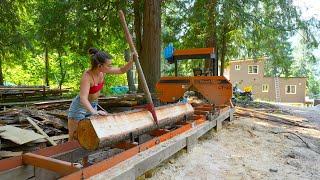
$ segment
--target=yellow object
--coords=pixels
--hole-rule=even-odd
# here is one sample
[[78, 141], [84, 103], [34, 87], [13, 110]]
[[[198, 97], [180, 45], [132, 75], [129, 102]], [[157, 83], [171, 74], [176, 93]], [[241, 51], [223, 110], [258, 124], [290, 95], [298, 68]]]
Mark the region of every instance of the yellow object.
[[251, 92], [252, 90], [252, 86], [246, 86], [245, 88], [244, 86], [244, 91], [247, 92]]

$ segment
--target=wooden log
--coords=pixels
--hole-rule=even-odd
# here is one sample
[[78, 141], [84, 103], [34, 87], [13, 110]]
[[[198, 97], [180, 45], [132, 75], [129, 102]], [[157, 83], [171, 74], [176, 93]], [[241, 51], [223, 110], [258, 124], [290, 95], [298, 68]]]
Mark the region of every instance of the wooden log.
[[50, 143], [50, 144], [54, 146], [58, 144], [54, 142], [41, 128], [34, 122], [32, 118], [28, 117], [25, 119], [27, 119], [29, 123], [33, 125], [33, 127], [39, 131], [42, 135], [46, 137], [46, 138]]
[[244, 116], [248, 116], [258, 118], [263, 120], [267, 120], [284, 124], [293, 126], [297, 126], [307, 128], [315, 128], [313, 127], [308, 125], [304, 125], [302, 124], [298, 122], [300, 121], [294, 121], [293, 119], [295, 118], [289, 118], [274, 114], [261, 112], [245, 108], [240, 107], [236, 107], [236, 114]]
[[[80, 121], [78, 125], [77, 132], [78, 140], [81, 146], [86, 149], [91, 150], [97, 149], [99, 147], [103, 147], [129, 138], [131, 134], [139, 135], [152, 130], [158, 128], [156, 124], [154, 124], [153, 118], [150, 112], [146, 110], [137, 110], [113, 114], [110, 114], [106, 116], [93, 116], [88, 119]], [[157, 116], [158, 114], [159, 127], [163, 127], [167, 125], [173, 124], [181, 120], [186, 116], [192, 116], [194, 111], [193, 108], [190, 104], [172, 104], [165, 106], [157, 107], [156, 110]]]

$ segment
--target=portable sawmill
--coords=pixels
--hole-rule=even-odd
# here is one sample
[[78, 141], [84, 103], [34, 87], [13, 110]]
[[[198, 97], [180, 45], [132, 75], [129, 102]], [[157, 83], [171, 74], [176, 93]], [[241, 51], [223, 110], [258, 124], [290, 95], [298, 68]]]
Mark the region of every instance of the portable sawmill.
[[[195, 96], [203, 102], [208, 104], [212, 106], [231, 105], [232, 89], [232, 83], [223, 76], [218, 76], [218, 62], [215, 55], [214, 48], [199, 48], [193, 49], [175, 50], [170, 44], [165, 50], [165, 57], [168, 62], [175, 65], [175, 77], [161, 77], [160, 81], [156, 84], [156, 88], [158, 93], [159, 101], [166, 103], [171, 103], [175, 102], [180, 101], [184, 98], [187, 98], [191, 96]], [[196, 59], [211, 60], [211, 68], [207, 68], [207, 72], [199, 67], [193, 69], [194, 75], [185, 77], [181, 76], [178, 76], [178, 62], [184, 60], [194, 60]]]

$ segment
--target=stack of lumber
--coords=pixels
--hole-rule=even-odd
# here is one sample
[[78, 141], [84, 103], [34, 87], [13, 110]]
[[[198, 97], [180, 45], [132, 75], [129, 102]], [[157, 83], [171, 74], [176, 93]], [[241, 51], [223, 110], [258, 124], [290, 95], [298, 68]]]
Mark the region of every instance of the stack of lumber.
[[44, 98], [47, 96], [61, 96], [63, 92], [64, 93], [68, 92], [70, 90], [66, 89], [51, 89], [50, 87], [46, 86], [0, 86], [0, 101], [3, 102], [14, 101], [18, 101], [25, 100], [23, 101], [34, 99]]

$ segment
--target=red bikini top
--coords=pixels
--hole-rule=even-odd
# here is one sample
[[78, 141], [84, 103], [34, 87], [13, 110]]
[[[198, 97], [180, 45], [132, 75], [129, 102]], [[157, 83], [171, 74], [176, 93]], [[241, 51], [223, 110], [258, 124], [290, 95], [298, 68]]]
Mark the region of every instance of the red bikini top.
[[[103, 82], [98, 84], [91, 87], [90, 88], [89, 90], [89, 94], [94, 94], [102, 89], [104, 85], [104, 80]], [[91, 76], [93, 80], [94, 85], [95, 83], [94, 78]], [[87, 73], [90, 75], [88, 72]]]

